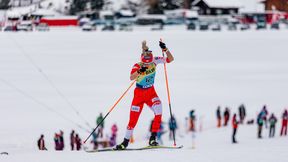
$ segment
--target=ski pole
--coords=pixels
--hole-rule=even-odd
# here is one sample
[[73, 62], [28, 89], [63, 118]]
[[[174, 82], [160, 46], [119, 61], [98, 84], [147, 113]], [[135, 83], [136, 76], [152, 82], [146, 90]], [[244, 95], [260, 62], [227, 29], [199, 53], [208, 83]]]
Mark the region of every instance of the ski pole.
[[93, 130], [87, 138], [85, 139], [84, 144], [86, 143], [86, 142], [96, 130], [104, 121], [106, 118], [110, 113], [122, 99], [133, 85], [136, 81], [135, 79], [126, 90], [114, 104], [109, 110], [108, 112], [100, 122]]
[[[168, 99], [169, 108], [170, 112], [170, 116], [171, 120], [172, 120], [173, 115], [172, 114], [172, 109], [171, 104], [170, 93], [168, 81], [168, 77], [166, 64], [164, 61], [164, 69], [165, 75], [166, 87]], [[174, 144], [174, 146], [176, 146], [175, 131], [173, 128], [172, 132]], [[164, 52], [162, 49], [162, 55], [164, 58]], [[159, 40], [162, 42], [162, 39]], [[172, 122], [174, 121], [172, 121], [170, 121]]]

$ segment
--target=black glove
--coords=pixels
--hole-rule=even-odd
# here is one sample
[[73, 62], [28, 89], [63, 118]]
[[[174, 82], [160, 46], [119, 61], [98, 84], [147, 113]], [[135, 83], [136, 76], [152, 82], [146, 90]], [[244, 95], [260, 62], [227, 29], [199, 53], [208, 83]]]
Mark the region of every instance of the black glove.
[[146, 71], [148, 68], [149, 67], [146, 67], [142, 66], [138, 71], [138, 73], [142, 73]]
[[166, 44], [160, 41], [159, 40], [159, 45], [162, 50], [165, 51], [167, 50]]

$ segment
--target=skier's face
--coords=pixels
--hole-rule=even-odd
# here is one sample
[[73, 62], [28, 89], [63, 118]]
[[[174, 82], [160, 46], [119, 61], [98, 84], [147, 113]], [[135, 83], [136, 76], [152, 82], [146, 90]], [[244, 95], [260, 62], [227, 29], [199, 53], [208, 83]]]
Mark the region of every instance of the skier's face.
[[141, 55], [141, 61], [145, 64], [150, 64], [153, 60], [153, 55], [151, 51], [147, 52], [146, 52]]

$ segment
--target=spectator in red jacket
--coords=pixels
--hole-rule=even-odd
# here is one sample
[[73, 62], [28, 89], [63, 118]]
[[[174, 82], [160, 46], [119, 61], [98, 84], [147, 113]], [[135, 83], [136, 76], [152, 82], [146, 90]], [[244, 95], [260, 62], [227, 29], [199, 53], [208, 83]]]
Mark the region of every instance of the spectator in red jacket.
[[282, 116], [282, 124], [280, 136], [285, 135], [286, 137], [287, 133], [287, 129], [288, 117], [288, 111], [286, 110], [285, 110]]
[[237, 132], [239, 120], [238, 122], [236, 112], [233, 116], [232, 121], [233, 132], [232, 137], [232, 143], [237, 143], [236, 138], [235, 137]]

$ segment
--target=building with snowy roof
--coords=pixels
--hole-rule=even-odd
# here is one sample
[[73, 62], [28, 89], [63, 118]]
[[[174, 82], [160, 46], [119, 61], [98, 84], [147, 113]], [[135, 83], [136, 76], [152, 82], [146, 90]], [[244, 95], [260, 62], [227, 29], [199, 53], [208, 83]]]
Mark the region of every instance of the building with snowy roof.
[[192, 2], [192, 6], [198, 8], [200, 16], [201, 15], [230, 15], [239, 13], [239, 9], [243, 6], [241, 2], [238, 0], [195, 0]]

